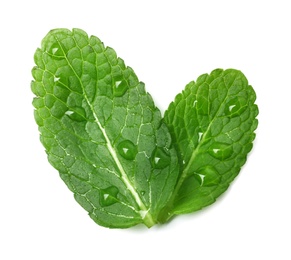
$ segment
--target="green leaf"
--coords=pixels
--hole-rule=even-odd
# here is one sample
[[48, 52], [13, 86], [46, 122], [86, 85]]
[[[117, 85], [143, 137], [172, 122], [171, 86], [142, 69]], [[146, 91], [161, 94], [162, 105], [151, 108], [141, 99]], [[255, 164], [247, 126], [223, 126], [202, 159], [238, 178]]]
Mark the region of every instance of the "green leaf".
[[33, 102], [35, 109], [35, 119], [39, 127], [41, 141], [46, 150], [49, 162], [58, 170], [62, 179], [73, 193], [78, 203], [86, 210], [94, 221], [103, 226], [124, 228], [143, 223], [149, 227], [155, 224], [159, 213], [166, 205], [173, 191], [179, 172], [178, 158], [172, 144], [171, 136], [167, 127], [162, 121], [160, 112], [156, 107], [150, 95], [145, 91], [144, 84], [139, 81], [133, 70], [125, 65], [122, 59], [118, 58], [114, 50], [104, 46], [102, 42], [94, 36], [88, 37], [84, 31], [77, 29], [71, 31], [64, 29], [57, 29], [49, 32], [47, 36], [43, 39], [41, 48], [36, 50], [35, 57], [36, 66], [32, 72], [34, 79], [31, 85], [32, 91], [36, 96]]
[[216, 69], [209, 75], [205, 74], [199, 77], [196, 82], [190, 82], [182, 93], [178, 94], [165, 113], [164, 119], [170, 130], [174, 143], [179, 155], [179, 161], [182, 166], [178, 181], [170, 201], [160, 214], [159, 219], [163, 223], [174, 215], [192, 212], [200, 209], [214, 202], [228, 187], [232, 180], [236, 177], [246, 160], [247, 155], [252, 148], [252, 143], [255, 137], [254, 131], [257, 126], [258, 107], [254, 104], [256, 97], [255, 92], [241, 72], [233, 69], [226, 70]]
[[214, 202], [227, 188], [240, 171], [252, 147], [258, 122], [256, 118], [259, 109], [254, 103], [257, 96], [242, 72], [233, 69], [225, 70], [218, 69], [199, 77], [196, 82], [190, 82], [182, 93], [178, 94], [165, 113], [164, 120], [148, 93], [131, 68], [127, 67], [111, 48], [107, 47], [95, 36], [90, 37], [82, 30], [55, 29], [49, 32], [42, 42], [41, 48], [37, 49], [35, 55], [36, 66], [32, 71], [34, 79], [31, 85], [35, 97], [33, 101], [35, 120], [39, 127], [40, 139], [46, 150], [49, 162], [58, 170], [62, 179], [73, 193], [76, 200], [89, 214], [94, 221], [103, 226], [115, 228], [124, 228], [142, 223], [149, 227], [159, 222], [165, 222], [175, 215], [196, 211]]

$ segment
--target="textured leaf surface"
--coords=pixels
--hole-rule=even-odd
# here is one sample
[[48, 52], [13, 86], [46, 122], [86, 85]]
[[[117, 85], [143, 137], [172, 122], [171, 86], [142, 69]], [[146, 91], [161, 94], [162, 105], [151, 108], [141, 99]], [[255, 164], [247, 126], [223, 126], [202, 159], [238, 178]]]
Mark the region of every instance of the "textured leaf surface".
[[35, 56], [36, 67], [32, 71], [34, 79], [32, 83], [32, 90], [36, 96], [33, 102], [35, 109], [35, 118], [41, 134], [41, 141], [45, 148], [50, 162], [59, 172], [62, 179], [73, 193], [78, 202], [98, 224], [109, 227], [127, 227], [142, 223], [151, 226], [156, 223], [158, 213], [166, 204], [175, 186], [178, 174], [178, 160], [175, 149], [171, 146], [171, 137], [167, 127], [161, 120], [161, 114], [131, 68], [125, 66], [123, 60], [117, 57], [113, 49], [104, 47], [103, 43], [97, 38], [93, 36], [89, 38], [84, 31], [76, 29], [72, 31], [64, 29], [52, 30], [43, 40], [41, 48], [36, 51]]
[[71, 31], [64, 29], [51, 30], [43, 40], [41, 48], [35, 52], [35, 66], [32, 72], [34, 79], [31, 86], [34, 93], [35, 120], [39, 126], [40, 138], [47, 152], [49, 161], [59, 172], [62, 179], [73, 193], [77, 201], [89, 214], [94, 221], [103, 226], [124, 228], [143, 223], [149, 227], [159, 222], [165, 222], [175, 215], [196, 211], [214, 202], [218, 196], [226, 190], [245, 162], [255, 137], [258, 109], [254, 103], [256, 98], [254, 91], [243, 74], [239, 71], [231, 69], [224, 71], [220, 69], [215, 70], [209, 75], [205, 74], [199, 77], [196, 82], [190, 82], [182, 93], [171, 103], [162, 121], [160, 112], [131, 68], [127, 67], [111, 48], [107, 47], [95, 36], [88, 37], [84, 31], [77, 29]]
[[196, 211], [214, 202], [217, 197], [227, 189], [231, 181], [236, 177], [245, 161], [247, 155], [252, 147], [252, 143], [255, 137], [254, 131], [257, 126], [258, 107], [254, 104], [256, 96], [254, 91], [243, 74], [239, 71], [231, 69], [223, 71], [219, 69], [214, 71], [209, 75], [205, 74], [199, 77], [196, 82], [192, 82], [187, 85], [184, 91], [176, 96], [175, 101], [171, 103], [165, 114], [165, 121], [169, 127], [180, 158], [180, 164], [183, 165], [175, 190], [170, 201], [159, 217], [162, 222], [174, 215]]

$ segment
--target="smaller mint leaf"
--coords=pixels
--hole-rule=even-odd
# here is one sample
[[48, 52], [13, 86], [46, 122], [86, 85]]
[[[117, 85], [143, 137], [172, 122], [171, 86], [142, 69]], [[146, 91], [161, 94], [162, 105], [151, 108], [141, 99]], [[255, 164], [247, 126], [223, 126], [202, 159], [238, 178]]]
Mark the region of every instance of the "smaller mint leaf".
[[178, 94], [165, 113], [164, 119], [170, 130], [177, 150], [180, 157], [181, 171], [180, 176], [172, 196], [168, 204], [158, 217], [161, 222], [165, 222], [174, 215], [192, 212], [200, 209], [214, 202], [228, 187], [246, 161], [246, 158], [252, 147], [258, 122], [256, 118], [259, 110], [255, 104], [256, 94], [244, 75], [239, 71], [232, 69], [225, 70], [217, 69], [209, 74], [200, 75], [196, 82], [190, 82], [182, 93]]

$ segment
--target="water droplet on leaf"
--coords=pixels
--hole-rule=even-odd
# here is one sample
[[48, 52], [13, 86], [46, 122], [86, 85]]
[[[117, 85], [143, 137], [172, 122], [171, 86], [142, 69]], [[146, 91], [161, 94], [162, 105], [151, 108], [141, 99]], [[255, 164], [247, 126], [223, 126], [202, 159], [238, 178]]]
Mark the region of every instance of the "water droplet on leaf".
[[198, 144], [201, 140], [203, 135], [203, 132], [198, 132]]
[[128, 140], [124, 140], [118, 144], [117, 149], [120, 155], [124, 158], [128, 160], [134, 160], [137, 153], [138, 152], [137, 147], [135, 144]]
[[152, 163], [154, 168], [158, 169], [162, 169], [166, 167], [170, 164], [170, 158], [169, 154], [165, 151], [166, 150], [160, 147], [157, 147], [154, 151], [152, 155]]
[[64, 56], [63, 50], [62, 49], [60, 45], [58, 44], [60, 43], [54, 43], [54, 45], [53, 43], [47, 51], [53, 58], [63, 58]]
[[155, 157], [154, 160], [155, 160], [155, 164], [159, 164], [158, 163], [161, 158], [157, 157]]
[[114, 96], [119, 97], [123, 96], [128, 89], [128, 85], [127, 81], [123, 80], [121, 81], [116, 81], [114, 86], [113, 87], [113, 92]]
[[202, 174], [195, 173], [195, 177], [198, 181], [201, 187], [203, 185], [205, 176]]
[[233, 149], [231, 145], [224, 143], [213, 143], [209, 148], [209, 154], [215, 158], [220, 160], [224, 160], [229, 158], [232, 154], [233, 153]]
[[210, 186], [214, 186], [219, 184], [221, 179], [221, 176], [215, 168], [211, 166], [206, 166], [201, 168], [200, 168], [195, 175], [196, 175], [197, 179], [199, 182], [201, 186], [209, 187]]
[[112, 186], [105, 189], [101, 189], [100, 192], [100, 205], [104, 207], [104, 206], [108, 206], [112, 205], [117, 202], [118, 202], [117, 196], [119, 192], [118, 188], [114, 186]]
[[69, 110], [64, 113], [67, 115], [71, 115], [75, 112], [72, 111], [69, 111]]
[[79, 122], [85, 121], [86, 119], [86, 113], [84, 108], [80, 107], [76, 107], [72, 108], [72, 110], [69, 110], [64, 113], [69, 116], [72, 120]]
[[243, 97], [235, 97], [226, 103], [224, 113], [225, 111], [225, 115], [226, 115], [229, 117], [234, 117], [238, 116], [244, 112], [247, 107], [247, 100]]
[[58, 77], [54, 76], [54, 82], [56, 82], [60, 80], [60, 77]]
[[115, 87], [118, 88], [122, 81], [116, 81], [115, 83]]

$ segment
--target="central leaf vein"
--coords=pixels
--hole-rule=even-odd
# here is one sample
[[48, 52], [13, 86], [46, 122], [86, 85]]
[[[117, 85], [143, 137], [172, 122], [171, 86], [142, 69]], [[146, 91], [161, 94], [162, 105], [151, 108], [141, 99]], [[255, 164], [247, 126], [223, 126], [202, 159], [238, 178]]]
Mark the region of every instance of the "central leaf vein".
[[[124, 169], [117, 155], [116, 151], [112, 145], [104, 127], [102, 126], [94, 109], [86, 94], [83, 84], [83, 83], [76, 71], [69, 60], [68, 61], [67, 55], [64, 55], [65, 58], [69, 66], [79, 81], [83, 90], [83, 94], [86, 102], [90, 108], [91, 111], [93, 115], [95, 122], [98, 126], [104, 137], [106, 141], [106, 146], [119, 170], [121, 174], [121, 179], [125, 185], [126, 187], [131, 193], [140, 209], [141, 210], [135, 210], [136, 212], [140, 214], [141, 218], [150, 225], [154, 225], [154, 221], [146, 206], [144, 204], [136, 191], [134, 187], [128, 178]], [[64, 53], [65, 53], [61, 43], [60, 42], [56, 36], [55, 38], [56, 40]], [[145, 210], [147, 212], [146, 217], [144, 214]], [[77, 44], [76, 42], [76, 46], [78, 46]]]

